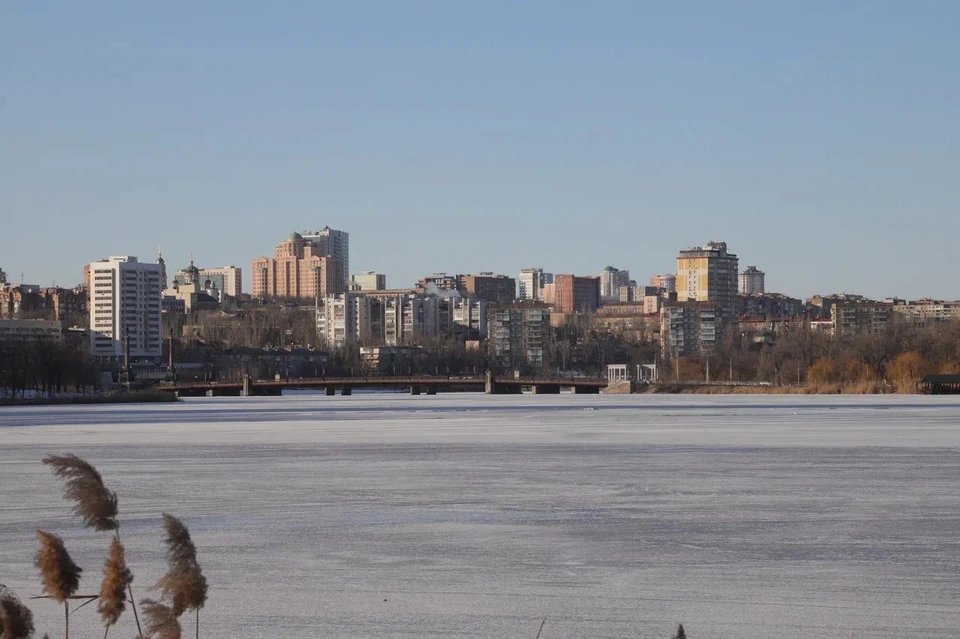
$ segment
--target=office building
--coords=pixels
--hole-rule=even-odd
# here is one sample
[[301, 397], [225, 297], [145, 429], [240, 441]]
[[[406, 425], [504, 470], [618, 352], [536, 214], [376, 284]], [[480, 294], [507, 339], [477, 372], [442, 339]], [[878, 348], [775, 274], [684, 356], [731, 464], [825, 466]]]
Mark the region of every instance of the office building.
[[748, 266], [746, 270], [740, 273], [740, 282], [739, 287], [741, 295], [763, 295], [765, 292], [765, 273], [757, 269], [756, 266]]
[[358, 274], [350, 274], [349, 291], [365, 291], [384, 290], [387, 288], [386, 283], [386, 275], [370, 271], [366, 271]]
[[89, 309], [90, 343], [91, 356], [103, 361], [121, 360], [125, 353], [125, 344], [129, 342], [129, 353], [132, 361], [159, 361], [161, 354], [161, 285], [162, 265], [138, 262], [135, 256], [118, 256], [90, 264], [91, 302]]
[[560, 313], [579, 313], [596, 311], [600, 303], [600, 278], [595, 276], [577, 276], [569, 274], [556, 274], [554, 280], [554, 300], [553, 304], [554, 310]]
[[724, 321], [736, 322], [739, 289], [738, 276], [738, 259], [736, 255], [728, 252], [726, 242], [710, 242], [705, 246], [681, 250], [677, 260], [678, 269], [676, 283], [678, 297], [679, 301], [691, 301], [711, 302], [721, 305]]
[[328, 241], [308, 239], [298, 233], [293, 233], [276, 247], [273, 259], [263, 257], [253, 260], [251, 272], [251, 289], [254, 297], [271, 297], [291, 299], [310, 300], [320, 296], [344, 293], [348, 280], [344, 274], [345, 264], [341, 259], [326, 253]]
[[517, 299], [521, 301], [543, 301], [544, 289], [545, 286], [553, 283], [553, 274], [544, 272], [543, 268], [525, 268], [520, 271], [518, 281], [518, 292]]

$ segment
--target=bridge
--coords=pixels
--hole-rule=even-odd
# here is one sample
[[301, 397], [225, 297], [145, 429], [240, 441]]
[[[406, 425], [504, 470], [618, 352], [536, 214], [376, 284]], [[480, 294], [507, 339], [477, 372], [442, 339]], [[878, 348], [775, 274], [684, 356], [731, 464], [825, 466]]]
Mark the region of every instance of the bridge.
[[277, 379], [256, 380], [246, 376], [242, 381], [170, 382], [161, 382], [155, 389], [176, 394], [181, 397], [222, 396], [280, 396], [284, 390], [323, 390], [328, 397], [336, 394], [351, 395], [354, 389], [377, 389], [408, 390], [411, 395], [433, 395], [440, 391], [465, 391], [484, 392], [488, 394], [519, 394], [527, 387], [533, 394], [558, 394], [565, 388], [576, 394], [596, 394], [607, 386], [607, 380], [598, 378], [572, 378], [498, 377], [488, 374], [484, 376], [464, 376], [460, 377], [424, 376], [389, 377], [371, 376]]

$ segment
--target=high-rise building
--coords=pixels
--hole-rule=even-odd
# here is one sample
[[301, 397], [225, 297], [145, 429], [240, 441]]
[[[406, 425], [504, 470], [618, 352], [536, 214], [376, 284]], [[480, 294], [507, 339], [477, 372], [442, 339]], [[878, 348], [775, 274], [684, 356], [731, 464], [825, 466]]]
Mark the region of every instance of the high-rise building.
[[313, 243], [316, 247], [315, 254], [332, 257], [342, 261], [343, 271], [344, 290], [347, 290], [349, 282], [349, 234], [344, 231], [335, 230], [326, 226], [318, 231], [305, 231], [302, 235], [303, 239]]
[[317, 300], [316, 320], [318, 339], [328, 348], [342, 348], [345, 344], [358, 342], [369, 343], [374, 337], [372, 330], [375, 300], [361, 293], [347, 293], [323, 296]]
[[202, 268], [198, 269], [198, 274], [203, 288], [215, 288], [221, 290], [226, 295], [230, 297], [238, 298], [242, 291], [242, 269], [232, 265], [215, 268]]
[[505, 275], [496, 275], [490, 272], [483, 272], [478, 275], [457, 275], [458, 289], [462, 296], [482, 299], [491, 303], [500, 304], [512, 302], [516, 297], [516, 280]]
[[651, 277], [650, 281], [650, 285], [660, 289], [667, 293], [672, 293], [677, 291], [677, 277], [672, 274], [661, 274]]
[[600, 303], [600, 278], [595, 276], [577, 276], [569, 274], [556, 274], [554, 280], [554, 288], [553, 292], [554, 298], [553, 307], [559, 313], [590, 312], [596, 311]]
[[345, 292], [347, 279], [344, 275], [344, 261], [325, 252], [326, 246], [311, 239], [307, 239], [298, 233], [293, 233], [276, 247], [274, 258], [260, 257], [251, 263], [251, 289], [254, 297], [275, 297], [297, 299], [313, 299], [317, 297]]
[[761, 295], [765, 293], [765, 273], [754, 266], [748, 266], [746, 270], [740, 273], [740, 286], [739, 284], [740, 293], [744, 295], [752, 295], [757, 294]]
[[354, 291], [384, 290], [387, 288], [386, 283], [386, 275], [370, 271], [366, 271], [358, 274], [351, 274], [349, 290]]
[[521, 301], [543, 301], [544, 286], [553, 283], [553, 274], [544, 272], [543, 268], [525, 268], [520, 271], [518, 281], [518, 292], [517, 299]]
[[711, 302], [677, 302], [669, 301], [662, 304], [660, 319], [660, 337], [663, 357], [668, 358], [684, 357], [712, 351], [721, 341], [723, 330], [722, 309], [719, 304]]
[[162, 265], [138, 262], [135, 256], [121, 256], [90, 264], [91, 300], [89, 311], [91, 356], [103, 360], [119, 360], [125, 356], [125, 340], [129, 340], [130, 358], [135, 361], [159, 361], [161, 354], [161, 285]]
[[7, 282], [7, 276], [5, 272], [1, 269], [0, 270], [0, 284], [3, 284]]
[[507, 305], [494, 305], [490, 307], [488, 315], [488, 346], [495, 365], [501, 369], [518, 369], [525, 366], [536, 367], [542, 366], [550, 331], [550, 311], [545, 305], [539, 304], [524, 303]]
[[678, 271], [676, 280], [678, 301], [690, 301], [715, 302], [721, 306], [724, 320], [730, 322], [736, 322], [739, 290], [738, 281], [738, 259], [736, 255], [728, 252], [726, 242], [710, 242], [705, 246], [681, 250], [677, 259]]
[[621, 270], [611, 266], [605, 267], [600, 276], [600, 292], [601, 300], [608, 301], [616, 301], [620, 299], [620, 291], [621, 287], [630, 285], [629, 271]]

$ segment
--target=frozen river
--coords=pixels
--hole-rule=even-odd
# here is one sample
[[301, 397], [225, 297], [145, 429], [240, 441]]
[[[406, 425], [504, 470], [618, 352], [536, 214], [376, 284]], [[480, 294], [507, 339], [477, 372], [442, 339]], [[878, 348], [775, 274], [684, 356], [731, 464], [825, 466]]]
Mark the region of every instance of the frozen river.
[[[192, 530], [212, 590], [202, 617], [202, 637], [227, 639], [468, 637], [533, 639], [544, 616], [546, 639], [667, 638], [681, 621], [692, 639], [933, 638], [960, 637], [960, 400], [908, 397], [420, 396], [393, 395], [340, 397], [304, 397], [194, 399], [176, 405], [0, 408], [0, 580], [25, 595], [40, 594], [33, 562], [36, 527], [60, 534], [85, 572], [80, 591], [97, 591], [109, 537], [80, 528], [40, 458], [49, 453], [75, 452], [95, 464], [120, 498], [121, 520], [138, 599], [164, 572], [159, 513], [180, 515]], [[41, 628], [62, 637], [61, 610], [52, 603], [31, 602]], [[72, 619], [73, 637], [99, 637], [97, 615], [92, 605]], [[134, 637], [133, 617], [125, 616], [111, 637]]]

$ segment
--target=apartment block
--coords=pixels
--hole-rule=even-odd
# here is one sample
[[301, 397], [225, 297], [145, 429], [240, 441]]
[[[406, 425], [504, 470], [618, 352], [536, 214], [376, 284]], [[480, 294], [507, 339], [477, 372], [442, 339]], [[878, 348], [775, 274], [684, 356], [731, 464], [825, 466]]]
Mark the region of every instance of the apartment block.
[[668, 293], [672, 293], [677, 291], [676, 282], [677, 284], [677, 279], [675, 275], [671, 274], [662, 274], [653, 276], [650, 280], [650, 285], [663, 290]]
[[251, 288], [254, 297], [272, 297], [307, 300], [322, 296], [344, 293], [346, 289], [347, 281], [344, 269], [346, 265], [343, 260], [327, 253], [327, 244], [315, 238], [309, 240], [299, 233], [293, 233], [275, 248], [274, 258], [260, 257], [251, 263]]
[[40, 342], [62, 342], [63, 331], [61, 322], [35, 319], [0, 319], [0, 346], [12, 346], [28, 344], [34, 344]]
[[545, 305], [529, 303], [491, 306], [489, 311], [487, 340], [490, 353], [496, 366], [502, 370], [514, 370], [526, 367], [538, 367], [543, 365], [550, 332], [550, 311]]
[[677, 277], [676, 281], [678, 300], [685, 301], [713, 302], [721, 306], [724, 321], [734, 323], [737, 319], [737, 307], [739, 290], [738, 273], [738, 259], [735, 254], [729, 253], [725, 242], [710, 242], [705, 246], [681, 250], [677, 260]]
[[629, 271], [624, 270], [620, 270], [612, 266], [605, 267], [600, 276], [600, 296], [602, 301], [619, 301], [621, 288], [630, 286], [630, 282]]
[[913, 320], [916, 326], [921, 327], [954, 321], [960, 321], [960, 301], [950, 301], [927, 299], [922, 299], [914, 301], [893, 305], [893, 311], [899, 315]]
[[555, 311], [561, 313], [579, 313], [596, 311], [600, 304], [600, 278], [595, 276], [577, 276], [570, 274], [556, 274], [554, 280], [554, 297], [553, 306]]
[[690, 356], [712, 351], [722, 340], [724, 323], [722, 306], [714, 302], [670, 302], [662, 304], [660, 319], [660, 335], [663, 358], [673, 358]]
[[739, 289], [741, 295], [763, 295], [765, 292], [765, 273], [761, 271], [755, 266], [748, 266], [746, 270], [740, 273], [740, 280]]
[[499, 275], [489, 272], [483, 272], [477, 275], [457, 275], [458, 289], [462, 296], [482, 299], [494, 304], [503, 304], [515, 301], [517, 291], [516, 280], [505, 275]]
[[316, 319], [318, 340], [328, 348], [341, 348], [347, 344], [356, 342], [369, 343], [374, 340], [373, 327], [373, 319], [376, 304], [374, 299], [360, 293], [344, 293], [324, 296], [317, 300]]
[[349, 232], [331, 229], [328, 225], [322, 229], [317, 231], [304, 231], [302, 235], [303, 239], [313, 244], [316, 248], [316, 255], [329, 256], [338, 260], [342, 263], [343, 275], [342, 273], [343, 287], [342, 291], [347, 289], [349, 282], [350, 265], [349, 248]]
[[833, 323], [834, 335], [840, 335], [862, 333], [878, 334], [885, 330], [893, 315], [894, 307], [893, 303], [877, 302], [845, 302], [832, 304], [831, 317]]
[[545, 285], [553, 284], [553, 274], [544, 272], [543, 268], [525, 268], [520, 271], [518, 281], [518, 292], [517, 299], [521, 301], [543, 301]]
[[89, 310], [90, 342], [91, 355], [101, 360], [120, 360], [124, 356], [125, 342], [129, 341], [130, 356], [133, 361], [159, 361], [161, 354], [161, 285], [162, 265], [138, 262], [136, 256], [118, 256], [89, 264], [91, 287], [91, 305]]
[[384, 290], [387, 288], [386, 281], [386, 275], [370, 271], [366, 271], [358, 274], [350, 274], [349, 291], [369, 291]]
[[803, 301], [780, 294], [770, 293], [763, 294], [742, 294], [738, 296], [738, 314], [740, 318], [748, 319], [771, 318], [775, 319], [786, 318], [796, 318], [804, 316], [806, 312], [806, 305]]

